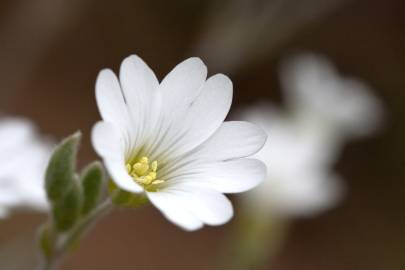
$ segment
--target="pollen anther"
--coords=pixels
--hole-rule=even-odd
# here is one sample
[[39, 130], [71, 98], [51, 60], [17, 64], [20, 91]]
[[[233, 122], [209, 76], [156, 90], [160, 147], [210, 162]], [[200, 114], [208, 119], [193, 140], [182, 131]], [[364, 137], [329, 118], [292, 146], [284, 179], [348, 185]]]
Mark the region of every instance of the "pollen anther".
[[139, 159], [139, 161], [132, 164], [128, 163], [126, 164], [126, 168], [131, 177], [139, 184], [140, 184], [146, 187], [153, 185], [157, 185], [162, 183], [165, 181], [163, 180], [156, 179], [157, 175], [158, 164], [156, 160], [150, 163], [148, 158], [147, 157], [143, 157]]

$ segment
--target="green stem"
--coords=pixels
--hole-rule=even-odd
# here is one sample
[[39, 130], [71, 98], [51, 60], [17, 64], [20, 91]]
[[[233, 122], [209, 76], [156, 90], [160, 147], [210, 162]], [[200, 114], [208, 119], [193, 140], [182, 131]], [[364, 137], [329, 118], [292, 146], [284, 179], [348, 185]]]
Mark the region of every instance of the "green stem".
[[231, 233], [224, 249], [218, 269], [225, 270], [265, 269], [265, 265], [270, 263], [274, 257], [278, 254], [282, 245], [285, 240], [288, 229], [288, 225], [285, 221], [269, 215], [251, 215], [245, 212], [240, 216], [238, 221], [235, 225], [234, 229]]
[[82, 219], [65, 235], [60, 235], [56, 237], [54, 249], [51, 257], [44, 259], [38, 267], [37, 270], [55, 270], [60, 259], [64, 256], [66, 252], [72, 245], [78, 239], [88, 230], [89, 230], [94, 223], [100, 218], [108, 213], [113, 207], [112, 203], [111, 198], [107, 198], [105, 201], [100, 204], [92, 211]]

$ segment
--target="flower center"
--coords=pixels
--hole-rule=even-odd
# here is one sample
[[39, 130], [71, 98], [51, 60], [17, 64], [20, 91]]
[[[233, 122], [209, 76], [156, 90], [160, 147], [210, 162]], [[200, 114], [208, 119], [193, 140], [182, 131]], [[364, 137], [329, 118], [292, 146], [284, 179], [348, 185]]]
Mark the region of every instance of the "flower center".
[[134, 164], [128, 163], [126, 164], [126, 168], [129, 174], [134, 180], [136, 182], [146, 188], [152, 187], [153, 185], [157, 185], [162, 183], [165, 181], [163, 180], [156, 179], [157, 175], [157, 172], [158, 164], [156, 160], [150, 163], [148, 158], [146, 157], [141, 157], [137, 162], [133, 163]]

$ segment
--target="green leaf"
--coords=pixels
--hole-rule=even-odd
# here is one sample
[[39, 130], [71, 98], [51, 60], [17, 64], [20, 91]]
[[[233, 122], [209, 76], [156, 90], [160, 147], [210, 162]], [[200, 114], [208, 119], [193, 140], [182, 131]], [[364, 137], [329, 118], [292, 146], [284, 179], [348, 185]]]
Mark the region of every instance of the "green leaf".
[[54, 203], [53, 208], [53, 214], [55, 226], [57, 230], [63, 232], [67, 231], [73, 227], [79, 219], [82, 207], [83, 198], [81, 185], [77, 181], [72, 181], [71, 187], [67, 191], [62, 198]]
[[83, 190], [83, 194], [84, 198], [82, 209], [82, 215], [88, 214], [96, 206], [99, 201], [101, 193], [104, 177], [104, 173], [103, 168], [100, 162], [96, 161], [87, 166], [83, 171], [81, 178], [81, 182]]
[[49, 225], [50, 224], [46, 223], [41, 226], [38, 231], [38, 235], [39, 245], [41, 251], [45, 258], [49, 259], [53, 254], [54, 243], [54, 239], [52, 234], [52, 230]]
[[51, 158], [47, 168], [45, 180], [46, 184], [46, 190], [48, 198], [51, 202], [55, 202], [64, 196], [66, 192], [70, 187], [74, 181], [75, 168], [75, 164], [77, 151], [81, 136], [80, 132], [78, 132], [62, 141], [57, 147], [54, 152]]

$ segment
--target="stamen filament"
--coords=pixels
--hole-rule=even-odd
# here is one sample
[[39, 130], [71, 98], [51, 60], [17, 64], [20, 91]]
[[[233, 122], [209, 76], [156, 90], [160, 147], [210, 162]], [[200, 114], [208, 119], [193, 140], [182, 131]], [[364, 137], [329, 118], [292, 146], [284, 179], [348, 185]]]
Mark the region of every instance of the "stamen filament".
[[139, 161], [133, 164], [128, 163], [126, 164], [126, 168], [130, 176], [139, 184], [147, 188], [150, 186], [154, 185], [158, 185], [165, 182], [166, 181], [159, 179], [155, 179], [157, 178], [157, 174], [158, 164], [156, 160], [150, 163], [148, 158], [147, 157], [143, 157], [139, 159]]

